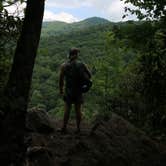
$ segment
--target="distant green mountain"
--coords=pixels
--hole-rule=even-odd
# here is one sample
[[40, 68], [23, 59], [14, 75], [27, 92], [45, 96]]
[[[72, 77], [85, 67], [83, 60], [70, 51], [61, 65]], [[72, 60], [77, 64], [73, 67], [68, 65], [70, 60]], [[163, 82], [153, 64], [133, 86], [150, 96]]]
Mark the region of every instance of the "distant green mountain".
[[[107, 49], [108, 45], [108, 38], [113, 27], [115, 25], [123, 27], [122, 37], [126, 37], [125, 35], [129, 33], [126, 29], [130, 28], [130, 23], [132, 26], [132, 22], [125, 22], [113, 23], [101, 18], [93, 17], [79, 22], [71, 23], [72, 24], [57, 21], [53, 22], [43, 22], [42, 34], [38, 51], [38, 55], [36, 59], [36, 62], [33, 74], [33, 80], [31, 94], [31, 102], [29, 107], [42, 107], [58, 116], [62, 116], [63, 102], [59, 96], [58, 84], [59, 72], [60, 65], [64, 62], [68, 60], [68, 52], [71, 47], [78, 47], [80, 50], [79, 59], [87, 64], [92, 72], [93, 76], [93, 89], [87, 96], [87, 102], [84, 106], [87, 112], [86, 115], [88, 116], [92, 115], [95, 111], [100, 110], [99, 104], [102, 96], [104, 96], [105, 89], [104, 87], [106, 78], [104, 74], [110, 67], [108, 64], [107, 59], [111, 59], [116, 60], [116, 56], [111, 56], [114, 58], [109, 58], [110, 54], [117, 53], [114, 55], [122, 56], [121, 58], [126, 60], [127, 62], [132, 60], [132, 56], [130, 52], [123, 55], [122, 49], [120, 47], [119, 49], [115, 48], [114, 44], [110, 45], [112, 50], [109, 53]], [[113, 84], [111, 81], [111, 87]], [[111, 75], [111, 71], [109, 75]]]
[[50, 22], [43, 22], [42, 29], [44, 31], [61, 31], [63, 28], [64, 27], [68, 25], [69, 24], [64, 22], [58, 21], [52, 21]]
[[86, 28], [91, 26], [98, 25], [106, 24], [111, 23], [109, 21], [103, 18], [97, 17], [92, 17], [90, 18], [89, 18], [79, 22], [73, 23], [73, 26], [76, 26], [78, 28]]
[[42, 36], [49, 36], [55, 34], [53, 35], [64, 34], [69, 33], [75, 31], [84, 30], [93, 26], [98, 26], [106, 24], [110, 24], [111, 23], [107, 20], [103, 18], [97, 17], [91, 17], [93, 18], [89, 18], [79, 22], [72, 23], [68, 23], [57, 21], [47, 22], [43, 22], [42, 31]]

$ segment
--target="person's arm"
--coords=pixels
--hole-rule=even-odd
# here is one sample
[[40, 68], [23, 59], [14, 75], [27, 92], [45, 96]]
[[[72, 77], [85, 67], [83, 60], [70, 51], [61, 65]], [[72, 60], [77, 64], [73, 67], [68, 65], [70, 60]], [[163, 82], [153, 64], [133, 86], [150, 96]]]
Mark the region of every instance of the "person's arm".
[[59, 80], [59, 90], [61, 95], [63, 95], [64, 91], [63, 89], [64, 87], [64, 66], [65, 68], [64, 64], [62, 64], [60, 69]]

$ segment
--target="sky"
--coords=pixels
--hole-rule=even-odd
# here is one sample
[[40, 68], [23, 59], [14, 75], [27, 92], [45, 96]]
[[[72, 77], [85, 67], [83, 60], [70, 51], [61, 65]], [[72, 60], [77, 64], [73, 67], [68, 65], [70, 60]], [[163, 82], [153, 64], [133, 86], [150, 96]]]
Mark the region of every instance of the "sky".
[[117, 0], [46, 0], [44, 17], [44, 21], [52, 21], [57, 20], [67, 22], [69, 23], [79, 21], [90, 17], [94, 17], [95, 16], [104, 18], [114, 22], [123, 21], [129, 20], [131, 19], [135, 19], [135, 17], [131, 16], [130, 16], [124, 20], [122, 18], [122, 17], [124, 13], [124, 6], [126, 6], [123, 1]]
[[[75, 22], [83, 20], [87, 18], [93, 17], [95, 16], [107, 19], [114, 22], [123, 21], [134, 19], [135, 21], [136, 17], [130, 15], [130, 16], [124, 19], [122, 19], [122, 17], [124, 13], [124, 8], [126, 5], [123, 1], [117, 0], [46, 0], [45, 3], [45, 8], [43, 21], [61, 21], [69, 23]], [[16, 11], [17, 5], [8, 8], [8, 9], [10, 13], [14, 13]], [[18, 5], [21, 11], [25, 6], [25, 4], [21, 5], [23, 6]], [[129, 5], [127, 5], [131, 7], [133, 6]], [[15, 13], [16, 15], [19, 13]]]

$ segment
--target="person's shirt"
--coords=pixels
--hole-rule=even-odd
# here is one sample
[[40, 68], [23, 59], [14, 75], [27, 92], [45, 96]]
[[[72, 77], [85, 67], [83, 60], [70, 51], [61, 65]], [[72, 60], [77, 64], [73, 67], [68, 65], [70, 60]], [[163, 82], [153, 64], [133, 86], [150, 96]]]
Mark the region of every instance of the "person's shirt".
[[59, 82], [60, 92], [62, 92], [64, 87], [64, 80], [65, 82], [65, 92], [68, 93], [80, 93], [80, 80], [81, 80], [80, 76], [80, 72], [82, 71], [86, 72], [89, 77], [90, 78], [91, 78], [91, 74], [89, 70], [85, 64], [77, 60], [72, 60], [74, 61], [69, 61], [64, 63], [61, 65], [60, 74]]

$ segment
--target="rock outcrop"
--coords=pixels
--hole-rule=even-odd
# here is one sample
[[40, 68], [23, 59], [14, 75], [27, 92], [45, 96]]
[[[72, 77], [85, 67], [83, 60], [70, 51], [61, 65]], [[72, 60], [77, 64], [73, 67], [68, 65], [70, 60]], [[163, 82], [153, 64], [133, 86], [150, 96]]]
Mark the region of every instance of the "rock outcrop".
[[39, 109], [30, 109], [32, 110], [28, 110], [26, 120], [26, 126], [27, 130], [32, 131], [30, 132], [45, 133], [47, 134], [54, 131], [54, 127], [55, 127], [52, 123], [50, 118], [46, 111]]
[[[86, 123], [82, 124], [82, 131], [78, 134], [74, 133], [75, 129], [75, 125], [72, 121], [69, 125], [68, 132], [67, 134], [62, 134], [55, 130], [52, 134], [46, 135], [39, 133], [30, 133], [29, 135], [31, 138], [31, 142], [28, 149], [27, 156], [27, 166], [46, 166], [46, 162], [48, 166], [112, 166], [166, 166], [166, 147], [155, 142], [146, 136], [146, 134], [136, 128], [128, 122], [122, 118], [114, 114], [106, 121], [102, 120], [98, 121], [97, 119], [92, 125]], [[59, 122], [56, 122], [56, 127], [60, 126]]]

